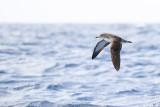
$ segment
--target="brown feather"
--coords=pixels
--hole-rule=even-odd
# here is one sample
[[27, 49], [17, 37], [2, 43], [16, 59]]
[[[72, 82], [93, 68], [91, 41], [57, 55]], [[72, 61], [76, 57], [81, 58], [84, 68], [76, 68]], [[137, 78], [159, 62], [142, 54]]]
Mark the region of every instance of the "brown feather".
[[118, 71], [120, 68], [120, 53], [122, 46], [121, 41], [112, 41], [112, 44], [110, 48], [111, 52], [111, 56], [112, 62], [114, 66], [114, 68]]

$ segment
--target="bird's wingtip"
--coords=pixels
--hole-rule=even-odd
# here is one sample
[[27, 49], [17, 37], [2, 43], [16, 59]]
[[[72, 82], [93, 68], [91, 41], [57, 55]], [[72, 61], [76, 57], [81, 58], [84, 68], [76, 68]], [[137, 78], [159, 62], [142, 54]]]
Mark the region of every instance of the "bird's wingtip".
[[116, 71], [118, 72], [120, 68], [121, 67], [115, 67]]
[[92, 54], [92, 61], [95, 57], [94, 54], [93, 56]]

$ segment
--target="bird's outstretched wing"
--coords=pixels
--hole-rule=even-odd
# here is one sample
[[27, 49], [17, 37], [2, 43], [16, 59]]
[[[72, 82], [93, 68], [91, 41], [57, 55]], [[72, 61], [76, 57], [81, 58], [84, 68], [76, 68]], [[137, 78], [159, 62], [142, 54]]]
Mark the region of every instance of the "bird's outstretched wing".
[[104, 40], [99, 41], [94, 49], [92, 56], [92, 59], [96, 58], [96, 57], [103, 49], [105, 47], [111, 43], [109, 42], [107, 42], [107, 41], [103, 39]]
[[122, 47], [122, 43], [119, 41], [113, 41], [111, 47], [110, 48], [111, 52], [111, 56], [112, 62], [114, 66], [114, 68], [118, 71], [120, 68], [120, 52]]

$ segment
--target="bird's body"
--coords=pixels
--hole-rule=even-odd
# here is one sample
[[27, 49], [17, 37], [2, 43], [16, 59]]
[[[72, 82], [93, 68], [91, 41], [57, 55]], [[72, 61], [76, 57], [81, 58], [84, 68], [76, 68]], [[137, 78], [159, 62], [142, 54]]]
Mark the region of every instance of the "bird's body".
[[125, 40], [118, 36], [112, 34], [106, 33], [104, 33], [102, 34], [101, 35], [96, 37], [97, 38], [104, 38], [104, 39], [97, 43], [97, 44], [93, 52], [92, 59], [93, 59], [101, 52], [103, 48], [110, 44], [110, 42], [104, 41], [106, 40], [103, 40], [107, 38], [111, 40], [111, 43], [112, 43], [110, 48], [111, 54], [112, 64], [113, 62], [114, 68], [118, 71], [120, 68], [120, 53], [122, 46], [122, 42], [131, 43], [133, 42]]

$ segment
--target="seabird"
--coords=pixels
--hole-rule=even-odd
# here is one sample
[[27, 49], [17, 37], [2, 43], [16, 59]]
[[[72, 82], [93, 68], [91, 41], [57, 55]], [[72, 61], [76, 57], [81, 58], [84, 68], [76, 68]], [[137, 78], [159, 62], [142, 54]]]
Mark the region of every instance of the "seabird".
[[[122, 42], [129, 43], [133, 43], [130, 41], [125, 40], [120, 37], [116, 35], [107, 33], [102, 33], [104, 34], [101, 34], [95, 38], [103, 38], [103, 40], [99, 41], [94, 49], [92, 56], [92, 59], [96, 58], [96, 57], [103, 49], [104, 48], [111, 43], [112, 43], [110, 48], [111, 54], [112, 64], [113, 62], [114, 68], [118, 71], [120, 68], [120, 53], [122, 46]], [[106, 38], [111, 40], [111, 42], [109, 42], [105, 40]]]

